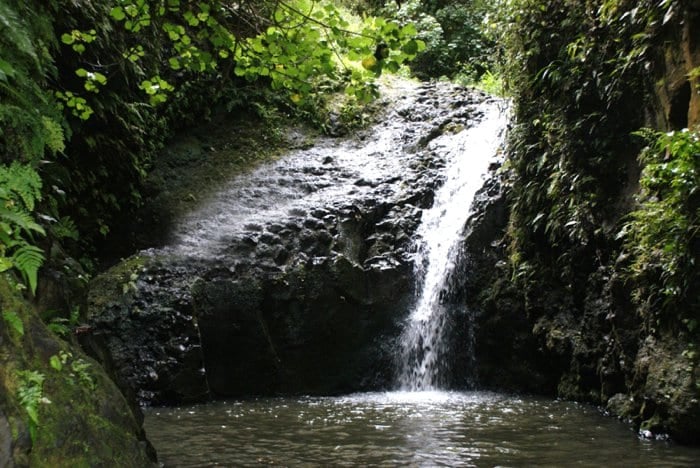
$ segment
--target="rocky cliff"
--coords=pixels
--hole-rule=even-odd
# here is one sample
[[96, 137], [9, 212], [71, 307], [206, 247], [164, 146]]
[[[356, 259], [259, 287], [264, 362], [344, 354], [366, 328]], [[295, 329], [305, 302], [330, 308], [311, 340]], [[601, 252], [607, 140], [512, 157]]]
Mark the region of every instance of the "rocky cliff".
[[[472, 234], [466, 242], [466, 264], [462, 292], [476, 319], [476, 347], [479, 383], [486, 387], [550, 392], [564, 398], [593, 402], [636, 424], [644, 437], [672, 437], [680, 442], [700, 443], [700, 395], [696, 323], [698, 316], [698, 204], [692, 188], [700, 183], [695, 149], [688, 154], [683, 176], [689, 185], [679, 184], [680, 211], [658, 228], [657, 243], [640, 244], [659, 215], [646, 216], [644, 211], [665, 197], [673, 176], [660, 183], [649, 173], [679, 159], [677, 148], [657, 145], [659, 167], [648, 156], [637, 159], [644, 142], [631, 133], [643, 127], [667, 131], [696, 126], [700, 117], [698, 106], [698, 8], [691, 2], [600, 2], [594, 9], [554, 1], [544, 12], [533, 8], [515, 28], [518, 37], [511, 60], [520, 65], [514, 113], [508, 157], [485, 191], [486, 201], [472, 220]], [[671, 250], [682, 270], [658, 260]], [[677, 278], [679, 287], [669, 288], [669, 278]], [[683, 220], [677, 229], [674, 220]]]

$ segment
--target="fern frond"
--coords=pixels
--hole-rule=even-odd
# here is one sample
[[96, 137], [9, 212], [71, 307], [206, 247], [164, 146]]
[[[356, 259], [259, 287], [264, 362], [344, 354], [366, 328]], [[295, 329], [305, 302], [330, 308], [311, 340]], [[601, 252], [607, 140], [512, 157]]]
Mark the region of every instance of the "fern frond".
[[69, 217], [61, 217], [56, 223], [50, 226], [50, 231], [56, 238], [61, 239], [67, 238], [72, 239], [77, 241], [79, 238], [79, 234], [78, 229], [74, 221]]
[[42, 184], [41, 178], [34, 168], [29, 165], [19, 163], [15, 161], [8, 167], [4, 166], [0, 166], [0, 183], [5, 190], [18, 196], [28, 211], [33, 211], [37, 200], [41, 200], [42, 196], [41, 192]]
[[42, 122], [44, 129], [44, 134], [46, 147], [53, 153], [62, 152], [65, 150], [65, 139], [63, 130], [59, 123], [52, 119], [42, 115]]
[[14, 264], [23, 275], [33, 294], [36, 290], [38, 271], [45, 259], [42, 249], [32, 245], [27, 244], [20, 247], [13, 253], [12, 260]]
[[45, 231], [43, 227], [36, 223], [30, 214], [22, 210], [10, 210], [4, 207], [0, 207], [0, 220], [7, 222], [12, 226], [13, 225], [18, 227], [28, 233], [36, 232], [45, 236]]

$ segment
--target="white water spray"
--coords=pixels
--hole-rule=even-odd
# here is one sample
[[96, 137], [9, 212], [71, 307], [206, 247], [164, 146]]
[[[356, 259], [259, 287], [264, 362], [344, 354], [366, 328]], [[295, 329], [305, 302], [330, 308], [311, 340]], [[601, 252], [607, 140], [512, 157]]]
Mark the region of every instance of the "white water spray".
[[496, 102], [481, 105], [484, 115], [478, 124], [455, 135], [444, 135], [431, 142], [429, 149], [446, 155], [445, 184], [436, 192], [433, 206], [424, 212], [418, 232], [418, 245], [416, 257], [416, 276], [421, 281], [420, 294], [408, 320], [401, 342], [402, 348], [399, 381], [402, 390], [435, 390], [441, 385], [442, 359], [445, 352], [444, 335], [446, 316], [442, 300], [446, 281], [455, 267], [455, 263], [465, 224], [471, 213], [470, 207], [490, 163], [497, 154], [507, 119]]

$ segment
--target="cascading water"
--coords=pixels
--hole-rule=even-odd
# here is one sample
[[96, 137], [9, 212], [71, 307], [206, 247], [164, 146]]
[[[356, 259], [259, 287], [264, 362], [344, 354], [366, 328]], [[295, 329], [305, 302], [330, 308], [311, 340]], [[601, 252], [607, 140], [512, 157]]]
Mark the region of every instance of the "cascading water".
[[471, 213], [470, 206], [482, 179], [498, 150], [507, 119], [497, 102], [483, 103], [484, 115], [476, 125], [457, 134], [435, 139], [428, 148], [445, 156], [447, 163], [445, 184], [438, 190], [432, 207], [424, 212], [419, 229], [415, 264], [419, 295], [410, 314], [401, 339], [399, 385], [402, 390], [416, 391], [437, 389], [443, 385], [444, 371], [443, 364], [446, 351], [444, 336], [447, 317], [445, 305], [443, 301], [447, 279], [454, 269], [465, 224]]

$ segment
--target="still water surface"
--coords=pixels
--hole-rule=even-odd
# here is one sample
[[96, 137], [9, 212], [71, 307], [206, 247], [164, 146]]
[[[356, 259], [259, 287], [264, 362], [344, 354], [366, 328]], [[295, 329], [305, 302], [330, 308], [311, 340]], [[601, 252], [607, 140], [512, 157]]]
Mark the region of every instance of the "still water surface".
[[356, 394], [342, 397], [315, 397], [271, 398], [224, 402], [176, 408], [154, 408], [147, 411], [145, 428], [165, 467], [246, 466], [581, 466], [700, 466], [700, 450], [675, 445], [667, 442], [639, 440], [629, 426], [602, 414], [595, 408], [574, 403], [490, 393], [414, 392]]

